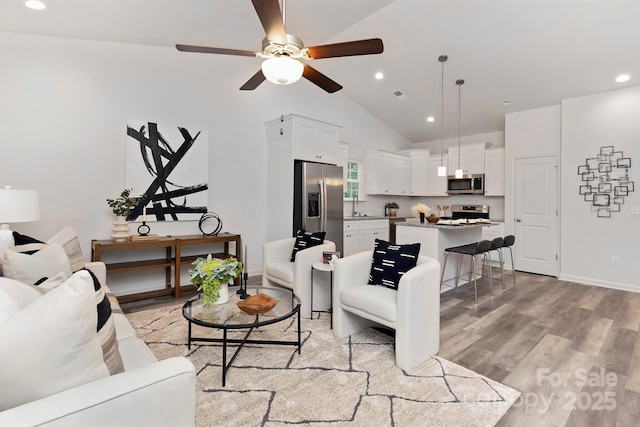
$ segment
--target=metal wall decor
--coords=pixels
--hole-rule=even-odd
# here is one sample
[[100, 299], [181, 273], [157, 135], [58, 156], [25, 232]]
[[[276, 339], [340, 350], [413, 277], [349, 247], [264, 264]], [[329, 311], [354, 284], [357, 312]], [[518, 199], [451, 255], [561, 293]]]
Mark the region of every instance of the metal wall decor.
[[578, 173], [581, 177], [583, 184], [579, 186], [579, 194], [583, 196], [585, 201], [590, 203], [591, 210], [597, 212], [597, 217], [610, 218], [612, 212], [620, 212], [625, 196], [635, 190], [634, 182], [630, 180], [629, 171], [631, 167], [631, 158], [624, 157], [623, 151], [615, 151], [614, 146], [605, 146], [600, 148], [600, 152], [595, 158], [587, 158], [584, 165], [578, 166]]

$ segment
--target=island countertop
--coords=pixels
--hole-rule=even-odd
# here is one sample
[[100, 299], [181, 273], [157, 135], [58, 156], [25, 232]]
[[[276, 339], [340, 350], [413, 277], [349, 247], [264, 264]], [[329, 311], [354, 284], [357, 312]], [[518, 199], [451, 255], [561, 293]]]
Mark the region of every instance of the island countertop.
[[430, 228], [446, 230], [458, 230], [476, 228], [492, 225], [493, 224], [488, 222], [478, 223], [474, 223], [466, 224], [468, 223], [458, 224], [435, 224], [429, 223], [425, 221], [425, 223], [415, 222], [400, 222], [396, 224], [398, 227], [403, 226]]

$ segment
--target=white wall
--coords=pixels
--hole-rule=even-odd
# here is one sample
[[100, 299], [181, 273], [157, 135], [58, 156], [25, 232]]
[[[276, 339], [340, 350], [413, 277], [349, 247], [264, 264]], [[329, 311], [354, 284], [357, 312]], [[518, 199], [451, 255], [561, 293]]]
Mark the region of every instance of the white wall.
[[[562, 230], [561, 249], [562, 257], [561, 270], [563, 279], [612, 287], [640, 291], [640, 279], [638, 265], [640, 258], [640, 215], [631, 215], [631, 206], [640, 206], [639, 170], [640, 158], [640, 86], [565, 100], [562, 104], [562, 115], [561, 224]], [[600, 151], [600, 147], [614, 145], [616, 151], [623, 151], [625, 156], [631, 158], [630, 179], [636, 183], [636, 190], [626, 197], [620, 213], [612, 213], [610, 218], [598, 218], [578, 192], [581, 180], [577, 173], [577, 166], [585, 164], [585, 159], [595, 157]], [[611, 256], [620, 256], [620, 266], [611, 266]]]
[[514, 167], [516, 158], [552, 155], [559, 155], [561, 142], [561, 105], [554, 105], [505, 115], [505, 202], [504, 206], [505, 220], [505, 234], [514, 234], [514, 225], [513, 200], [511, 196], [513, 190], [512, 185], [514, 178]]
[[[249, 249], [249, 270], [253, 275], [261, 270], [263, 243], [269, 215], [265, 212], [266, 138], [264, 123], [283, 114], [296, 113], [342, 126], [341, 139], [350, 142], [356, 154], [370, 148], [402, 149], [410, 146], [409, 141], [363, 109], [342, 92], [328, 94], [305, 80], [287, 87], [279, 87], [265, 82], [257, 90], [245, 92], [237, 90], [259, 67], [259, 60], [218, 55], [185, 54], [169, 48], [0, 33], [0, 49], [3, 53], [3, 63], [0, 69], [0, 150], [1, 154], [0, 185], [39, 190], [42, 220], [33, 223], [12, 225], [12, 229], [46, 240], [69, 223], [78, 231], [85, 257], [90, 258], [90, 240], [109, 238], [113, 216], [104, 199], [118, 196], [124, 185], [126, 120], [131, 118], [208, 131], [210, 136], [209, 160], [202, 167], [209, 167], [209, 209], [218, 213], [224, 222], [223, 231], [241, 234]], [[153, 234], [199, 234], [196, 221], [151, 225]]]

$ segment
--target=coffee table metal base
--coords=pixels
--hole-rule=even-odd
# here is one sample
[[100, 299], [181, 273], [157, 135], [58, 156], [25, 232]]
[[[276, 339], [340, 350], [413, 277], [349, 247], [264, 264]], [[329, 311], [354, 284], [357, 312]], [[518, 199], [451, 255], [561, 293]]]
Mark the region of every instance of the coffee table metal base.
[[[293, 345], [298, 347], [298, 354], [301, 354], [301, 322], [300, 313], [298, 310], [297, 317], [297, 324], [298, 328], [297, 337], [297, 341], [265, 340], [252, 340], [248, 339], [251, 333], [256, 327], [250, 327], [243, 339], [231, 338], [227, 338], [228, 328], [221, 328], [223, 331], [223, 338], [206, 338], [192, 337], [192, 322], [188, 321], [188, 348], [190, 351], [192, 342], [209, 342], [222, 343], [222, 386], [226, 386], [226, 375], [232, 364], [245, 343], [272, 345]], [[227, 347], [228, 343], [240, 344], [227, 364]]]

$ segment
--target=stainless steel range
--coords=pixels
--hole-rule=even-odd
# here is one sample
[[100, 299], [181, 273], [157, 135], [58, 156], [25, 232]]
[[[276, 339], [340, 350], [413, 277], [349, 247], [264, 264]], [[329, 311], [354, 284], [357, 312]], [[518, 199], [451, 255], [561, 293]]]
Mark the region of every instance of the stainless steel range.
[[452, 219], [489, 219], [489, 205], [452, 205], [451, 209], [452, 215]]

